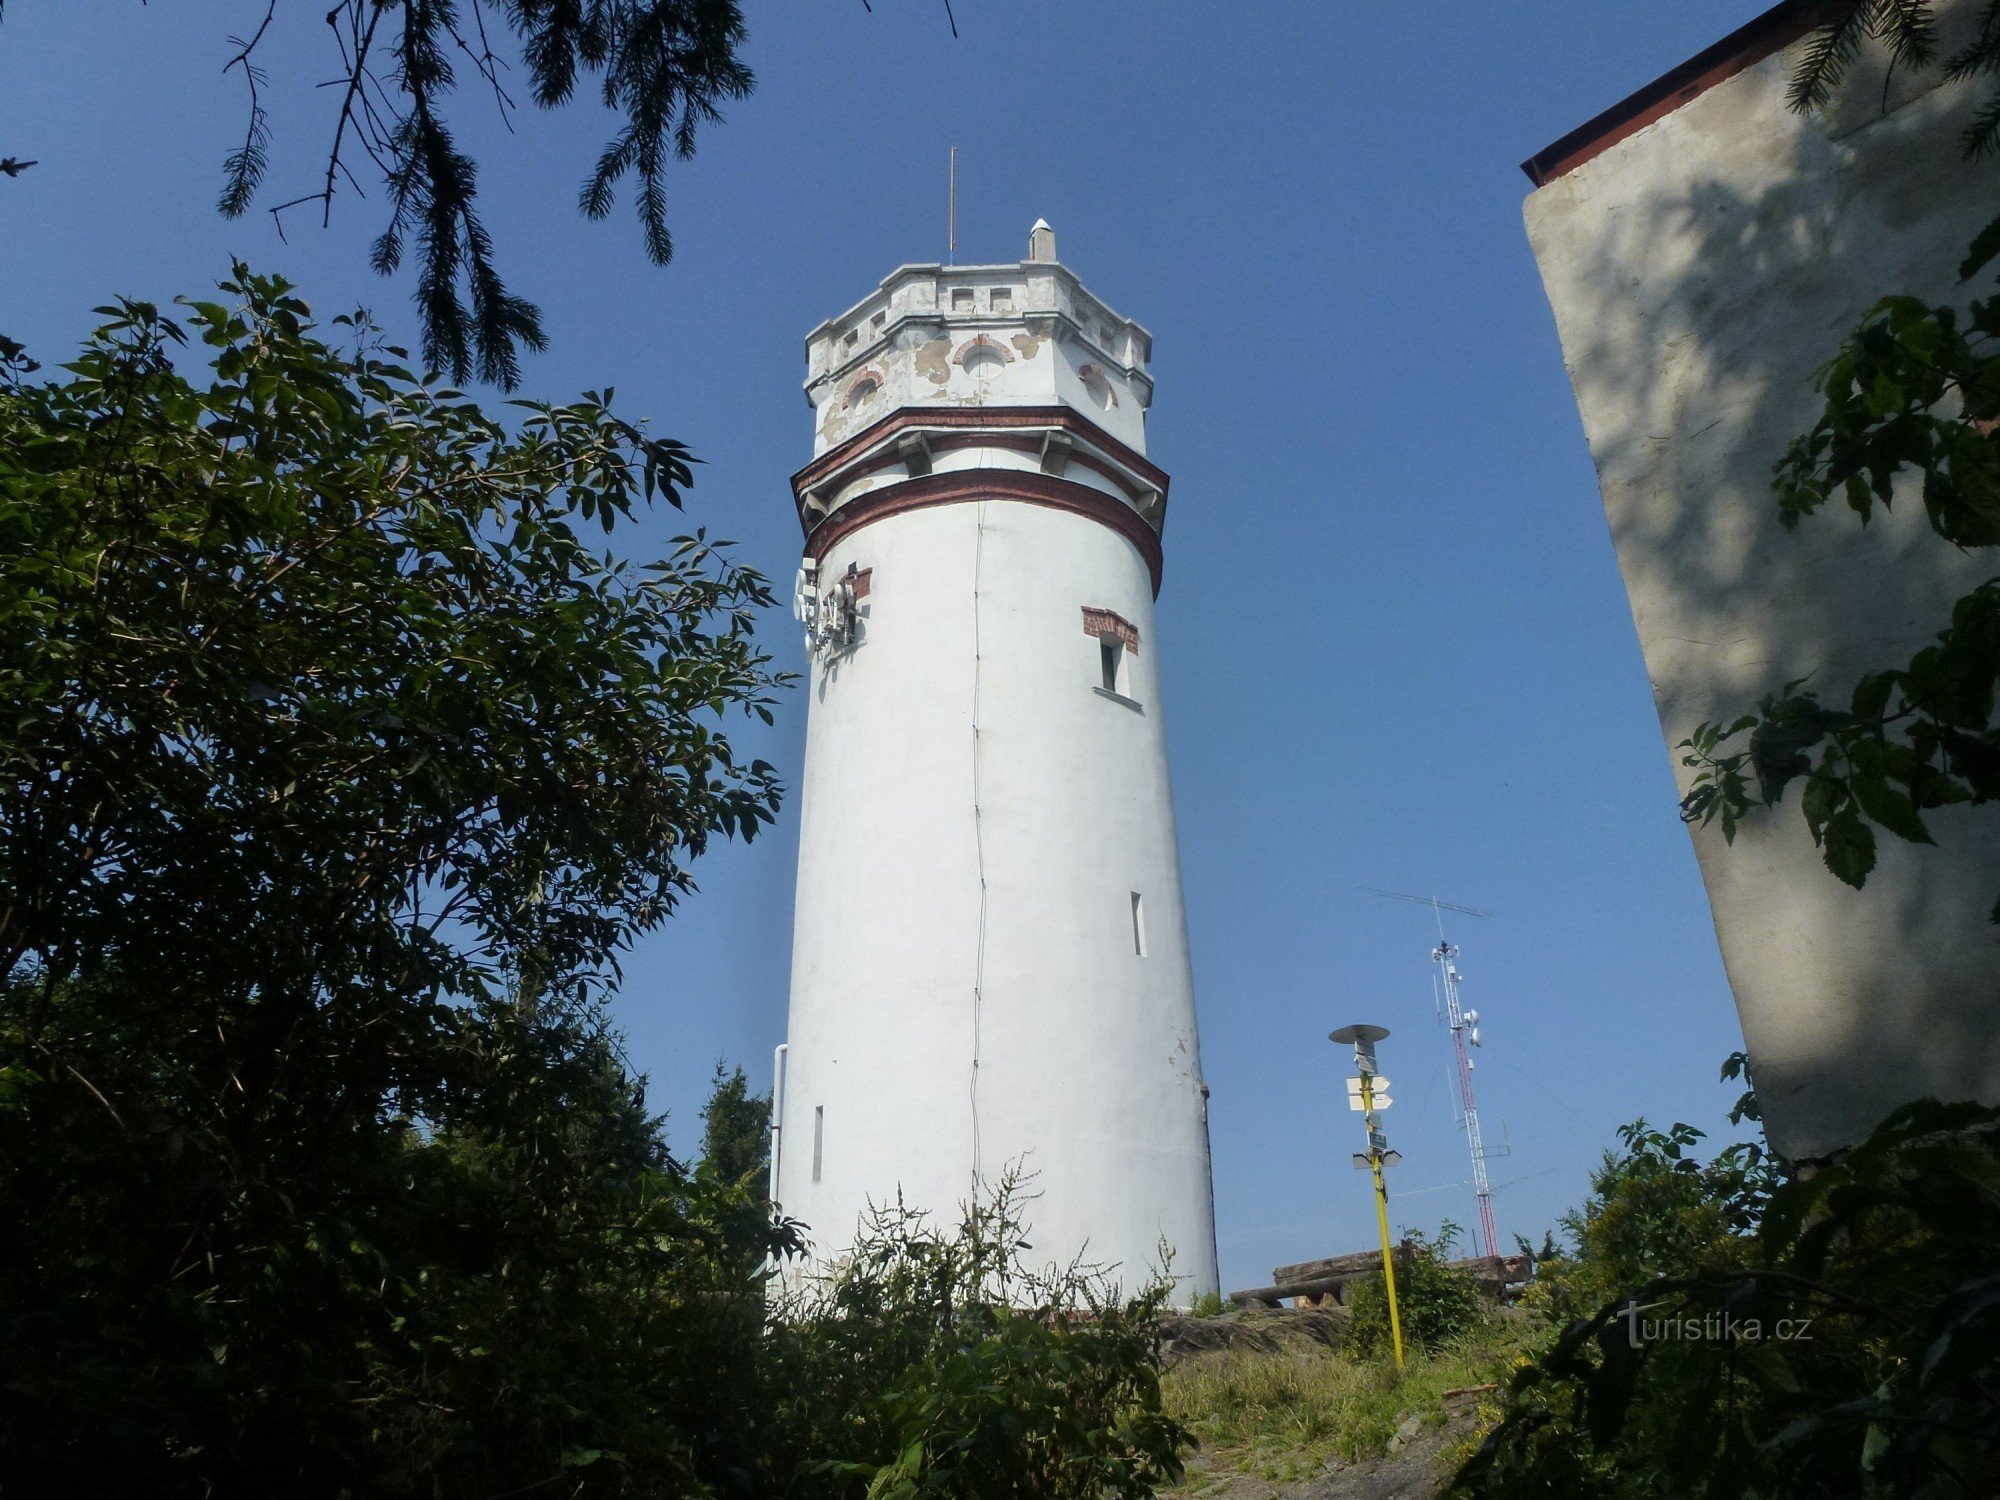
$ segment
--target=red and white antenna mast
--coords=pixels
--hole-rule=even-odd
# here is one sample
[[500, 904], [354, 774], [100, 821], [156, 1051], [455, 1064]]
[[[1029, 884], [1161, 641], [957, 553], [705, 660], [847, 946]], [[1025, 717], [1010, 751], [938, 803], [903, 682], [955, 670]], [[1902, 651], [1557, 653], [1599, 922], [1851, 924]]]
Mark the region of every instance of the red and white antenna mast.
[[1446, 938], [1441, 912], [1448, 910], [1483, 919], [1488, 912], [1444, 902], [1434, 898], [1365, 887], [1376, 895], [1415, 902], [1432, 908], [1438, 931], [1438, 943], [1432, 951], [1432, 961], [1439, 966], [1443, 996], [1440, 1020], [1450, 1029], [1459, 1091], [1459, 1111], [1470, 1153], [1478, 1217], [1478, 1250], [1481, 1255], [1498, 1256], [1499, 1250], [1487, 1165], [1487, 1152], [1483, 1142], [1473, 1079], [1474, 1066], [1469, 1049], [1481, 1045], [1478, 1011], [1464, 1008], [1460, 997], [1461, 976], [1455, 964], [1459, 949]]

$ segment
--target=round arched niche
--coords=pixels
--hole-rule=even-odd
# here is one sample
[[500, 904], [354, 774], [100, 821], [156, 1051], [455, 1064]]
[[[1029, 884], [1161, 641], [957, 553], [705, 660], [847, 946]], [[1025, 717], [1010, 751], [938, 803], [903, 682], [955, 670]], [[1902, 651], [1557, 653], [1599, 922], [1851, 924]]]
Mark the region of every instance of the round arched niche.
[[844, 398], [844, 406], [851, 410], [863, 405], [879, 395], [884, 383], [884, 377], [879, 369], [871, 367], [859, 373], [847, 386]]
[[951, 359], [978, 383], [983, 385], [991, 381], [1015, 356], [1004, 344], [986, 334], [979, 334], [962, 344]]
[[1098, 364], [1090, 363], [1082, 366], [1078, 372], [1078, 377], [1090, 399], [1102, 409], [1114, 408], [1119, 404], [1117, 392]]

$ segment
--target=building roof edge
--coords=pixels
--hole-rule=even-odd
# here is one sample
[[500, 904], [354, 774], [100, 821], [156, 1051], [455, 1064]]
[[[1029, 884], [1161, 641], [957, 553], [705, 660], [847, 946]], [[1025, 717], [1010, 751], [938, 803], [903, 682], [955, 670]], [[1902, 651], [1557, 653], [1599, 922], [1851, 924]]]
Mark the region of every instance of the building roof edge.
[[1822, 9], [1816, 0], [1784, 0], [1779, 4], [1563, 136], [1521, 164], [1522, 170], [1539, 189], [1647, 126], [1677, 110], [1701, 94], [1783, 49], [1818, 25]]

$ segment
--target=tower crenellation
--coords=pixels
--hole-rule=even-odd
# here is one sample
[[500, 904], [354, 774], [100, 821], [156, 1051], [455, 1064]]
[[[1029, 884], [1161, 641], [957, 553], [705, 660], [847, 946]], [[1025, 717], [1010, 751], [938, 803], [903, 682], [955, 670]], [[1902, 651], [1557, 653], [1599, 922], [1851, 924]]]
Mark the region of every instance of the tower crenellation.
[[815, 413], [815, 454], [825, 452], [898, 405], [966, 406], [1065, 402], [1098, 413], [1097, 420], [1122, 441], [1144, 449], [1144, 413], [1152, 399], [1151, 336], [1143, 326], [1110, 310], [1058, 261], [978, 266], [905, 265], [888, 275], [873, 294], [809, 334], [806, 395]]

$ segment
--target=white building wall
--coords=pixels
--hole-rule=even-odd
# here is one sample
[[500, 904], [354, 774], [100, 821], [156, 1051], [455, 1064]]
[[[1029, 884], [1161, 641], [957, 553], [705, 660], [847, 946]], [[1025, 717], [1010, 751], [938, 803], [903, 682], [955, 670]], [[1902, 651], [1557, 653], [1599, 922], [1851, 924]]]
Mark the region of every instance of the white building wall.
[[[912, 1203], [947, 1214], [972, 1195], [975, 1165], [990, 1183], [1011, 1163], [1037, 1174], [1030, 1215], [1037, 1254], [1062, 1260], [1081, 1250], [1139, 1280], [1167, 1241], [1184, 1299], [1217, 1288], [1202, 1084], [1147, 566], [1131, 543], [1092, 519], [1014, 501], [952, 504], [892, 517], [861, 529], [829, 552], [825, 571], [873, 570], [860, 641], [812, 672], [779, 1201], [831, 1252], [844, 1245], [863, 1206], [903, 1191]], [[1138, 627], [1139, 651], [1126, 659], [1128, 704], [1099, 693], [1100, 643], [1083, 629], [1083, 606], [1111, 609]], [[1143, 897], [1146, 953], [1134, 952], [1131, 893]], [[822, 1129], [819, 1181], [812, 1176], [815, 1123]], [[981, 856], [987, 914], [980, 972]]]
[[[1879, 296], [1899, 292], [1962, 305], [1970, 292], [1955, 271], [1973, 232], [1995, 213], [1995, 165], [1964, 163], [1956, 140], [1974, 105], [1969, 89], [1899, 75], [1886, 90], [1879, 61], [1858, 68], [1833, 111], [1801, 118], [1783, 104], [1798, 43], [1718, 85], [1533, 193], [1525, 215], [1580, 408], [1668, 748], [1684, 792], [1691, 776], [1674, 747], [1705, 720], [1731, 719], [1789, 680], [1810, 674], [1824, 701], [1842, 706], [1862, 670], [1902, 663], [1947, 622], [1950, 602], [1994, 572], [1992, 557], [1959, 555], [1929, 532], [1914, 485], [1865, 531], [1838, 503], [1789, 534], [1779, 525], [1769, 479], [1790, 438], [1809, 429], [1820, 409], [1812, 375]], [[1860, 1137], [1893, 1106], [1915, 1096], [2000, 1098], [2000, 931], [1986, 919], [2000, 888], [2000, 824], [1991, 808], [1926, 813], [1939, 848], [1915, 848], [1883, 833], [1879, 867], [1858, 893], [1827, 874], [1798, 813], [1796, 786], [1781, 809], [1746, 821], [1731, 848], [1715, 827], [1693, 834], [1774, 1147], [1812, 1157]]]

